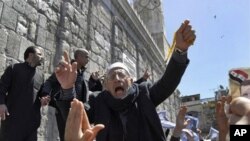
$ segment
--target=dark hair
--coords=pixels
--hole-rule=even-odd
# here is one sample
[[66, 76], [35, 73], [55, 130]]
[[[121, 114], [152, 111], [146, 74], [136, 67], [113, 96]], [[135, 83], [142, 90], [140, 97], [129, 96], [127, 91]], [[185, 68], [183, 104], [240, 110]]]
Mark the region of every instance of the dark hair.
[[30, 46], [25, 50], [24, 55], [24, 60], [25, 60], [29, 57], [29, 53], [36, 53], [36, 49], [39, 47], [34, 46]]

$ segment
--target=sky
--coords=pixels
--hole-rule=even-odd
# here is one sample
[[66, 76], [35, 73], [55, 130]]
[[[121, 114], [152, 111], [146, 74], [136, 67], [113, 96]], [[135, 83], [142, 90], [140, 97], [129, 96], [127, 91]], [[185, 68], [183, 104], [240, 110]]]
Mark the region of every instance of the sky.
[[164, 14], [165, 32], [168, 41], [171, 45], [174, 33], [185, 19], [188, 19], [193, 28], [196, 32], [196, 40], [193, 46], [190, 47], [188, 54], [190, 61], [190, 63], [178, 87], [181, 93], [181, 96], [196, 94], [201, 94], [201, 99], [214, 97], [214, 91], [219, 89], [219, 85], [223, 85], [224, 87], [228, 87], [228, 71], [233, 68], [244, 67], [250, 67], [250, 0], [162, 0]]

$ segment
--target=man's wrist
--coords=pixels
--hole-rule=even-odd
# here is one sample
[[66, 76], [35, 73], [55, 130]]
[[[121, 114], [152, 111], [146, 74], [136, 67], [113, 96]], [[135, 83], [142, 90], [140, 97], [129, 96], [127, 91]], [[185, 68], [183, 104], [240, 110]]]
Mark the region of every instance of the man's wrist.
[[61, 91], [60, 100], [71, 100], [76, 97], [76, 92], [74, 87], [67, 89], [62, 88]]

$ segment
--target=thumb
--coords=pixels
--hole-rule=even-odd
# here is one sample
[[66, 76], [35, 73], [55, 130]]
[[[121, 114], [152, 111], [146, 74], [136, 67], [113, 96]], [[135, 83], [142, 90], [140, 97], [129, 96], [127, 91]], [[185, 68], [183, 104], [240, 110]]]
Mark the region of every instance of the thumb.
[[99, 124], [95, 125], [92, 129], [93, 135], [91, 139], [94, 139], [99, 131], [105, 128], [106, 127], [102, 124]]

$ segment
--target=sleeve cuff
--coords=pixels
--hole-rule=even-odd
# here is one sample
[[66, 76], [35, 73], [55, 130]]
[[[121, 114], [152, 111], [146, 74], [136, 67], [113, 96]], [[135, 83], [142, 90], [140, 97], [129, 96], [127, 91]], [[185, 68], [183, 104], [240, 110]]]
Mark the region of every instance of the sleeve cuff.
[[172, 56], [175, 61], [179, 63], [186, 63], [188, 60], [187, 56], [187, 52], [179, 53], [175, 50], [176, 51], [174, 51]]
[[61, 89], [61, 92], [59, 100], [73, 100], [76, 96], [76, 92], [74, 87], [73, 87], [69, 89]]

